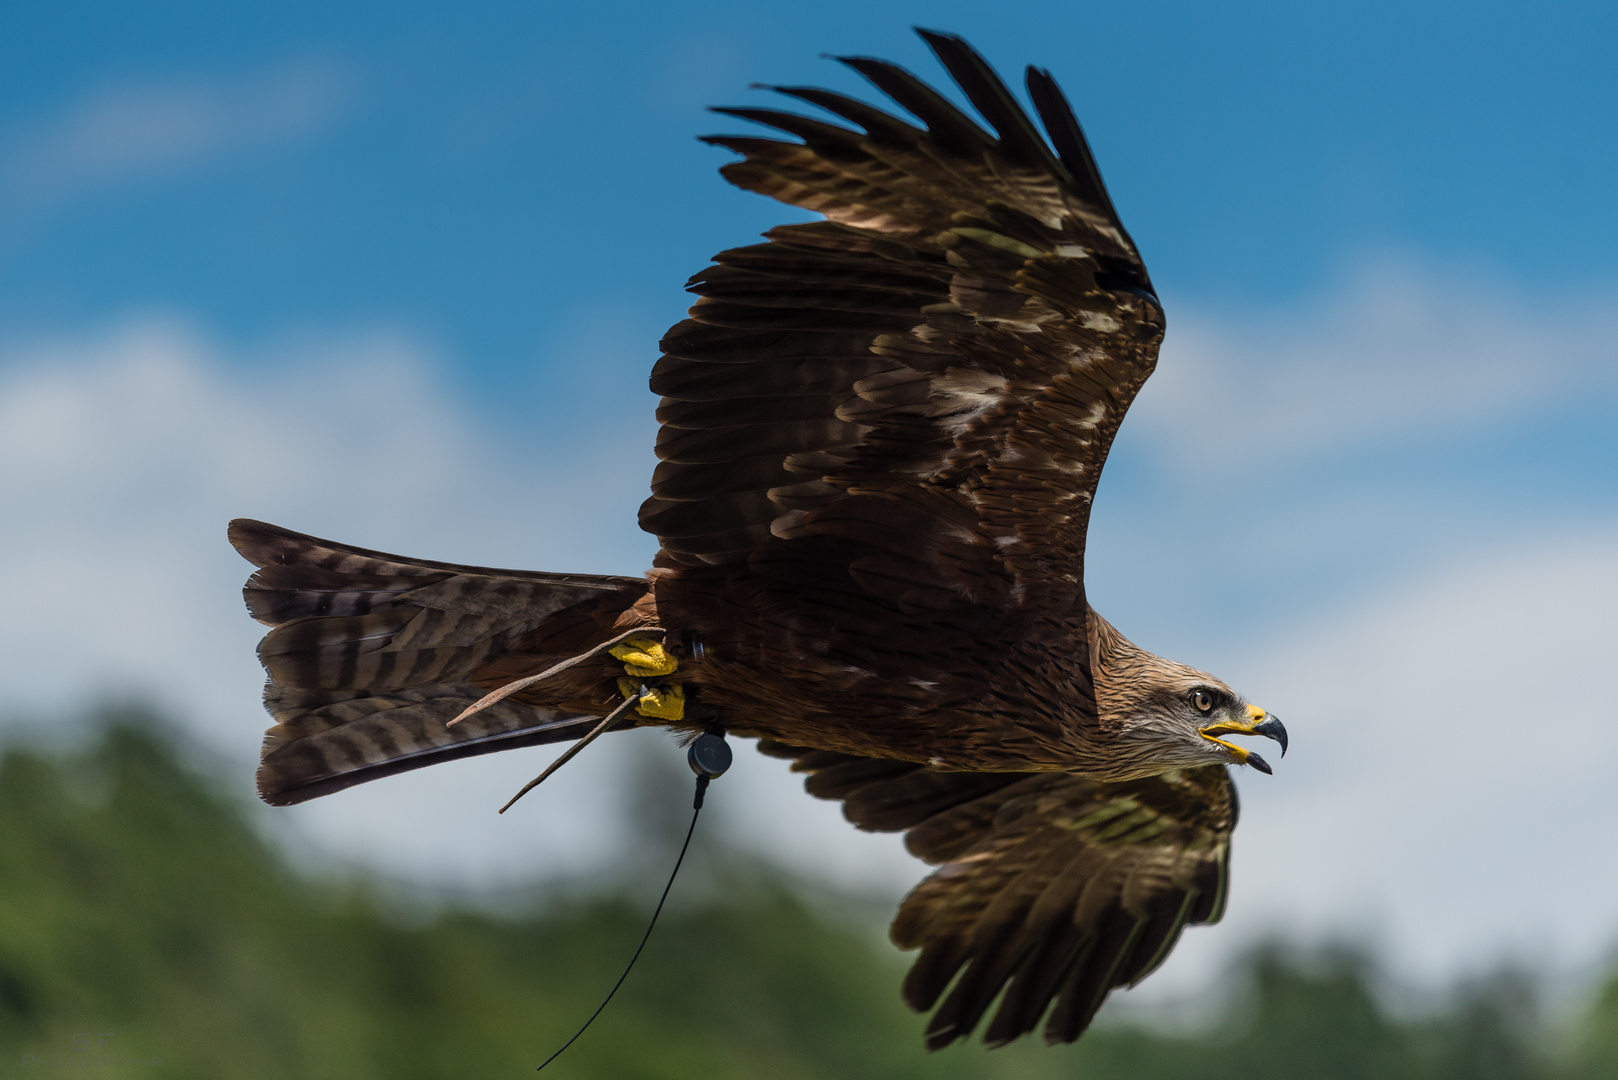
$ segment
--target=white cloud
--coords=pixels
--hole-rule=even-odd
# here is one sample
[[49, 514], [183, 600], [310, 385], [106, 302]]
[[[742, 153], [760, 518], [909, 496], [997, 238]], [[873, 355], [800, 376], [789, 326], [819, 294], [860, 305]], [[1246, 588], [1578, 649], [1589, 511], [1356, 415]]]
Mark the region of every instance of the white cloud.
[[1608, 288], [1577, 295], [1526, 296], [1492, 280], [1459, 277], [1392, 258], [1363, 263], [1345, 276], [1341, 286], [1300, 305], [1238, 313], [1175, 309], [1159, 368], [1129, 416], [1130, 437], [1149, 439], [1166, 466], [1200, 480], [1275, 466], [1291, 470], [1335, 451], [1450, 437], [1462, 430], [1490, 424], [1507, 433], [1524, 419], [1575, 396], [1618, 394], [1618, 297]]
[[167, 176], [240, 152], [306, 138], [333, 125], [352, 98], [352, 76], [328, 59], [304, 58], [287, 61], [261, 71], [224, 78], [196, 78], [124, 83], [99, 87], [32, 123], [15, 126], [0, 146], [0, 190], [8, 208], [1, 222], [11, 229], [63, 202], [100, 187]]
[[1280, 933], [1306, 942], [1335, 934], [1376, 944], [1399, 974], [1428, 981], [1456, 972], [1477, 973], [1508, 956], [1549, 974], [1577, 974], [1618, 942], [1618, 867], [1607, 855], [1618, 818], [1618, 788], [1611, 780], [1618, 749], [1610, 679], [1618, 642], [1618, 526], [1540, 535], [1433, 568], [1426, 580], [1398, 582], [1347, 611], [1322, 612], [1267, 639], [1221, 650], [1217, 670], [1239, 685], [1264, 688], [1261, 700], [1289, 722], [1293, 748], [1274, 776], [1239, 775], [1244, 812], [1236, 838], [1231, 907], [1221, 927], [1189, 934], [1179, 961], [1154, 991], [1161, 995], [1210, 976], [1238, 943]]
[[[265, 718], [257, 702], [263, 677], [252, 651], [262, 630], [247, 617], [238, 591], [250, 568], [226, 544], [223, 526], [234, 516], [254, 516], [366, 546], [469, 563], [635, 574], [648, 565], [653, 545], [631, 524], [645, 485], [651, 431], [569, 432], [566, 462], [539, 441], [520, 448], [503, 445], [434, 386], [421, 351], [397, 336], [369, 335], [302, 344], [268, 381], [233, 372], [227, 356], [183, 322], [143, 319], [98, 335], [14, 346], [0, 353], [0, 497], [8, 522], [0, 538], [0, 594], [7, 597], [7, 618], [0, 621], [0, 704], [14, 718], [57, 721], [95, 698], [143, 698], [179, 715], [208, 751], [229, 763], [228, 787], [246, 794]], [[266, 816], [292, 826], [315, 849], [413, 879], [470, 886], [587, 869], [615, 858], [624, 769], [637, 751], [617, 736], [579, 760], [502, 819], [493, 811], [550, 758], [544, 749], [449, 764]], [[892, 861], [893, 838], [850, 839], [835, 806], [809, 803], [779, 763], [744, 753], [715, 807], [750, 793], [790, 821], [783, 829], [785, 847], [806, 846], [809, 861], [846, 880], [868, 880], [872, 863]], [[678, 762], [676, 748], [649, 732], [634, 738]]]
[[1244, 634], [1261, 621], [1309, 619], [1325, 604], [1347, 603], [1390, 577], [1414, 573], [1479, 545], [1508, 541], [1543, 519], [1600, 520], [1618, 509], [1599, 468], [1618, 448], [1597, 417], [1618, 408], [1618, 307], [1610, 287], [1529, 295], [1491, 282], [1390, 260], [1362, 265], [1331, 290], [1290, 307], [1225, 311], [1176, 305], [1160, 366], [1129, 413], [1097, 497], [1086, 566], [1092, 601], [1121, 628], [1165, 649], [1203, 648], [1236, 628]]
[[[244, 364], [181, 323], [137, 320], [105, 332], [0, 349], [0, 497], [9, 518], [1, 539], [0, 702], [51, 717], [81, 706], [97, 689], [146, 693], [182, 714], [199, 739], [232, 755], [230, 786], [245, 793], [259, 730], [256, 636], [236, 592], [247, 568], [223, 542], [223, 522], [244, 513], [367, 546], [465, 562], [624, 573], [644, 568], [651, 547], [629, 524], [644, 487], [651, 431], [573, 433], [566, 448], [504, 441], [433, 383], [431, 358], [396, 334], [335, 337], [290, 348], [281, 362]], [[1618, 648], [1618, 532], [1611, 502], [1573, 507], [1577, 529], [1540, 516], [1512, 531], [1448, 533], [1419, 567], [1351, 598], [1283, 607], [1258, 637], [1195, 630], [1187, 659], [1208, 666], [1287, 718], [1295, 746], [1274, 777], [1243, 776], [1244, 820], [1237, 837], [1234, 897], [1226, 926], [1192, 933], [1143, 997], [1170, 995], [1209, 976], [1237, 946], [1275, 926], [1298, 935], [1375, 929], [1401, 972], [1426, 979], [1478, 967], [1508, 949], [1566, 969], [1618, 940], [1618, 874], [1603, 857], [1618, 808], [1609, 772], [1618, 746], [1606, 677]], [[1201, 408], [1227, 414], [1248, 386], [1255, 432], [1280, 423], [1316, 455], [1429, 427], [1456, 437], [1594, 388], [1610, 394], [1610, 331], [1601, 312], [1575, 304], [1555, 311], [1430, 280], [1400, 294], [1427, 298], [1414, 315], [1358, 289], [1257, 331], [1202, 321], [1206, 354], [1185, 343], [1164, 364], [1160, 412], [1131, 420], [1164, 455], [1188, 454], [1178, 421]], [[636, 740], [672, 756], [658, 735], [634, 736], [595, 748], [503, 819], [493, 809], [550, 757], [535, 751], [438, 766], [271, 815], [328, 855], [419, 880], [475, 885], [602, 865], [624, 851], [616, 806]], [[895, 897], [924, 870], [902, 854], [897, 838], [857, 835], [832, 805], [809, 799], [782, 765], [746, 752], [714, 793], [736, 836], [807, 871]], [[1241, 431], [1214, 446], [1220, 484], [1266, 467]], [[1292, 543], [1331, 550], [1340, 522], [1327, 513], [1291, 521]], [[1439, 421], [1430, 424], [1413, 404], [1374, 410], [1382, 378], [1395, 376]], [[1286, 375], [1283, 358], [1323, 340], [1301, 361], [1316, 381]], [[1437, 374], [1480, 370], [1458, 398]], [[1197, 371], [1224, 373], [1196, 398]], [[1362, 355], [1375, 371], [1333, 371]], [[1439, 339], [1472, 343], [1439, 352]]]

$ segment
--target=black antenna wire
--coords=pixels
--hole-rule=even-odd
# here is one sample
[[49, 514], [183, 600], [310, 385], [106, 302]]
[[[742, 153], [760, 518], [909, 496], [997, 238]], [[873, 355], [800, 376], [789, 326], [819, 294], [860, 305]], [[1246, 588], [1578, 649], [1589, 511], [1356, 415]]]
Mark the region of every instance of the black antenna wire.
[[535, 1070], [540, 1071], [553, 1062], [579, 1038], [605, 1009], [627, 978], [650, 938], [689, 848], [703, 804], [706, 790], [712, 778], [723, 773], [730, 763], [731, 754], [721, 735], [710, 732], [700, 737], [692, 746], [688, 759], [697, 775], [691, 822], [672, 871], [641, 940], [625, 969], [601, 1003], [580, 1028], [557, 1050]]

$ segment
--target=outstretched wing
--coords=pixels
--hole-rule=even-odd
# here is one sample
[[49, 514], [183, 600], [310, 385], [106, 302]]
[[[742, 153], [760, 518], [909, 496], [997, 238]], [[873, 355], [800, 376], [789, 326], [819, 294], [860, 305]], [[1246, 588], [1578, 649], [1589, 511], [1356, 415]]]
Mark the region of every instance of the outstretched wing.
[[714, 136], [745, 159], [721, 170], [734, 184], [825, 215], [825, 222], [774, 228], [765, 243], [725, 252], [689, 286], [701, 299], [667, 335], [651, 381], [661, 400], [657, 471], [640, 522], [661, 539], [660, 566], [763, 563], [790, 580], [793, 560], [823, 560], [831, 543], [857, 585], [905, 610], [936, 610], [956, 602], [1083, 612], [1082, 557], [1090, 504], [1104, 460], [1125, 411], [1154, 366], [1164, 322], [1142, 261], [1117, 216], [1075, 118], [1049, 74], [1030, 68], [1027, 83], [1049, 143], [983, 59], [955, 36], [922, 33], [994, 135], [900, 67], [864, 57], [843, 60], [926, 125], [923, 129], [837, 92], [778, 87], [863, 129], [766, 109], [717, 110], [777, 128], [803, 141]]
[[998, 997], [999, 1005], [983, 1039], [996, 1046], [1032, 1032], [1048, 1012], [1043, 1035], [1050, 1043], [1071, 1042], [1084, 1032], [1111, 989], [1138, 984], [1166, 958], [1185, 926], [1219, 920], [1227, 893], [1229, 842], [1238, 815], [1235, 791], [1224, 766], [1205, 767], [1122, 783], [1098, 783], [1059, 773], [946, 773], [912, 764], [760, 743], [765, 754], [795, 759], [794, 771], [811, 773], [805, 787], [817, 797], [842, 800], [848, 820], [869, 831], [905, 831], [909, 851], [939, 868], [904, 898], [890, 932], [899, 948], [922, 950], [903, 984], [904, 1001], [919, 1012], [936, 1009], [927, 1028], [927, 1045], [934, 1049], [969, 1035]]
[[266, 733], [258, 779], [259, 795], [274, 806], [297, 803], [376, 778], [451, 759], [579, 737], [597, 721], [557, 702], [511, 697], [450, 728], [445, 724], [488, 690], [512, 678], [544, 669], [603, 638], [616, 617], [646, 591], [644, 579], [508, 571], [416, 560], [334, 543], [242, 518], [230, 523], [229, 540], [257, 569], [243, 590], [251, 615], [272, 627], [258, 649], [268, 677], [264, 701], [275, 722]]

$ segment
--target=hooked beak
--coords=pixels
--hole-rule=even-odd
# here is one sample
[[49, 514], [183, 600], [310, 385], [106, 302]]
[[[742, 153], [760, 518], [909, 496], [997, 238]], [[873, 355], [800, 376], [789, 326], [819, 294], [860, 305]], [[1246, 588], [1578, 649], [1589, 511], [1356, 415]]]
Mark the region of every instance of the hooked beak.
[[1225, 734], [1260, 735], [1279, 742], [1284, 757], [1288, 747], [1288, 736], [1285, 728], [1279, 720], [1257, 706], [1248, 705], [1247, 710], [1248, 715], [1245, 721], [1221, 721], [1199, 729], [1201, 735], [1220, 745], [1233, 755], [1239, 763], [1250, 765], [1262, 772], [1272, 775], [1272, 769], [1260, 755], [1214, 736]]

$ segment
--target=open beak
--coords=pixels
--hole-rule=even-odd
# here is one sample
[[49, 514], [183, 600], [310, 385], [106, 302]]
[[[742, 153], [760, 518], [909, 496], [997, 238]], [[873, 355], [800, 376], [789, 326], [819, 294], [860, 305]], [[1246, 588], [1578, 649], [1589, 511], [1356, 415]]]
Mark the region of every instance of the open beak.
[[1271, 774], [1272, 770], [1260, 755], [1215, 736], [1226, 734], [1257, 735], [1273, 739], [1279, 743], [1284, 757], [1288, 746], [1288, 739], [1286, 729], [1279, 720], [1257, 706], [1248, 705], [1247, 718], [1243, 721], [1225, 720], [1200, 729], [1201, 735], [1220, 745], [1233, 755], [1239, 763], [1250, 765], [1262, 772]]

